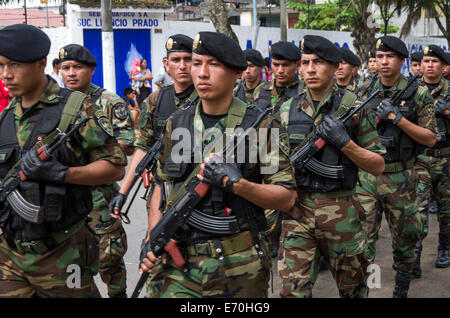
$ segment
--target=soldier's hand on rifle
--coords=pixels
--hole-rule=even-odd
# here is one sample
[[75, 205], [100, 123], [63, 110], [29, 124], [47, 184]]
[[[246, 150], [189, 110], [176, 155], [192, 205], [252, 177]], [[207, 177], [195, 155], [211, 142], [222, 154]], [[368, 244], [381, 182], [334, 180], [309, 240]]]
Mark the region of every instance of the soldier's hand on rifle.
[[376, 114], [381, 120], [385, 121], [390, 122], [395, 125], [397, 125], [400, 120], [403, 116], [396, 105], [394, 105], [390, 99], [387, 99], [382, 101], [376, 112]]
[[[154, 255], [152, 251], [151, 251], [146, 254], [146, 255], [147, 256], [142, 259], [139, 270], [140, 274], [144, 273], [142, 272], [146, 272], [153, 273], [152, 268], [158, 263], [159, 259]], [[162, 264], [166, 264], [167, 258], [167, 254], [163, 254], [161, 257]]]
[[239, 181], [242, 177], [241, 171], [239, 169], [236, 163], [225, 163], [221, 157], [216, 154], [212, 154], [212, 156], [208, 157], [205, 162], [202, 166], [203, 170], [203, 176], [199, 175], [199, 179], [204, 182], [223, 189], [226, 191], [233, 193], [233, 184]]
[[319, 134], [323, 137], [326, 142], [332, 144], [339, 149], [341, 149], [350, 142], [351, 138], [348, 134], [344, 124], [339, 120], [334, 117], [329, 115], [325, 115], [323, 121], [318, 125], [316, 129]]
[[24, 154], [20, 167], [21, 170], [27, 178], [31, 180], [63, 184], [69, 169], [69, 167], [64, 165], [57, 160], [53, 157], [47, 161], [41, 161], [39, 158], [35, 149], [32, 149]]
[[436, 103], [436, 115], [442, 116], [449, 115], [450, 111], [450, 101], [446, 102], [444, 99], [438, 99]]
[[116, 219], [121, 220], [121, 217], [120, 212], [127, 199], [127, 195], [118, 192], [113, 198], [109, 204], [109, 208], [110, 216]]

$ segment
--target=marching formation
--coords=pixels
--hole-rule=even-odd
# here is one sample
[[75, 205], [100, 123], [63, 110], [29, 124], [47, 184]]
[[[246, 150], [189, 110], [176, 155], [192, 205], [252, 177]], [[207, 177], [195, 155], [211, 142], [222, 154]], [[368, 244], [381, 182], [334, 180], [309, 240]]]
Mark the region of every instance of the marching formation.
[[[164, 70], [172, 81], [138, 102], [131, 88], [125, 100], [91, 82], [97, 63], [89, 49], [73, 43], [59, 49], [60, 72], [65, 89], [44, 72], [51, 43], [46, 33], [30, 25], [11, 25], [0, 30], [0, 77], [13, 98], [0, 115], [0, 297], [101, 297], [93, 278], [98, 272], [111, 298], [128, 298], [124, 257], [129, 244], [124, 225], [137, 213], [148, 213], [148, 226], [139, 257], [141, 277], [131, 296], [136, 298], [144, 287], [148, 298], [267, 298], [274, 256], [277, 260], [278, 274], [282, 280], [281, 297], [311, 298], [319, 270], [329, 268], [342, 298], [368, 298], [368, 265], [375, 263], [378, 234], [384, 213], [392, 238], [393, 267], [396, 273], [392, 297], [407, 298], [410, 280], [421, 277], [422, 243], [428, 233], [428, 219], [432, 204], [436, 201], [440, 235], [435, 267], [449, 268], [450, 222], [450, 55], [437, 45], [426, 46], [423, 52], [409, 53], [403, 40], [388, 35], [377, 39], [368, 55], [370, 75], [364, 78], [359, 77], [360, 58], [347, 48], [340, 48], [324, 37], [306, 34], [299, 47], [283, 40], [269, 46], [273, 79], [265, 81], [261, 75], [267, 62], [256, 49], [242, 50], [232, 38], [217, 32], [199, 32], [194, 39], [182, 34], [170, 35], [165, 44]], [[147, 211], [130, 210], [131, 190], [139, 181], [147, 190]], [[405, 76], [401, 72], [406, 59], [410, 59], [412, 74]]]

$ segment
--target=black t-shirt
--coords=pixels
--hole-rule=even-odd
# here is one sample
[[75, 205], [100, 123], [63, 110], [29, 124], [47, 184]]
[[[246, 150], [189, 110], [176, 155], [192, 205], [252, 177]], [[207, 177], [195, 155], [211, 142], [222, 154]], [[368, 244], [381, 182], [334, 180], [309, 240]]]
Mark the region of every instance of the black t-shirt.
[[[201, 116], [205, 129], [205, 130], [211, 128], [215, 126], [217, 122], [218, 122], [228, 114], [213, 115], [205, 114], [202, 109], [201, 111]], [[221, 127], [222, 130], [226, 128], [225, 127]]]
[[438, 87], [440, 83], [431, 84], [425, 83], [427, 86], [430, 93], [430, 95], [432, 91]]
[[192, 85], [188, 87], [188, 88], [181, 92], [175, 94], [178, 99], [179, 99], [181, 103], [185, 103], [184, 102], [191, 94], [194, 90], [194, 85]]

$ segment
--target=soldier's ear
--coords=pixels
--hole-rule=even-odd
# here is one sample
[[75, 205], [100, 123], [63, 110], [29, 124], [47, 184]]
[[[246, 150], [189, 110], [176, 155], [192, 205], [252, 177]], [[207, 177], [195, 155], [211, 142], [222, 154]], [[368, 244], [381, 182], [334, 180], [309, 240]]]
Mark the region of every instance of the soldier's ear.
[[37, 61], [38, 62], [36, 62], [39, 69], [45, 70], [47, 63], [47, 57], [46, 57], [42, 59]]

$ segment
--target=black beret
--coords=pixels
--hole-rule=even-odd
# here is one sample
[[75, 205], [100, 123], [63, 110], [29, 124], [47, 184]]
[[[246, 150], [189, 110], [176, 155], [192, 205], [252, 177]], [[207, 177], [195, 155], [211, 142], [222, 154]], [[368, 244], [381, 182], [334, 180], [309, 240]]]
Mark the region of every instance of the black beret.
[[361, 65], [361, 61], [358, 56], [357, 56], [350, 50], [344, 47], [338, 49], [341, 51], [342, 60], [350, 64], [355, 66], [359, 66]]
[[69, 44], [60, 49], [59, 56], [59, 57], [61, 61], [62, 62], [70, 60], [74, 60], [90, 66], [94, 66], [94, 68], [97, 64], [97, 63], [94, 57], [90, 51], [85, 47], [77, 44]]
[[448, 52], [447, 54], [446, 52], [447, 60], [447, 64], [450, 65], [450, 52]]
[[230, 37], [224, 34], [217, 32], [201, 32], [196, 35], [193, 44], [193, 53], [201, 55], [208, 55], [213, 57], [232, 69], [243, 70], [247, 69], [248, 64], [240, 47], [239, 44]]
[[332, 42], [325, 38], [321, 36], [310, 35], [306, 35], [302, 41], [302, 52], [306, 54], [315, 54], [321, 58], [329, 62], [334, 63], [338, 63], [342, 60], [342, 56], [340, 51]]
[[170, 36], [166, 43], [166, 48], [167, 54], [171, 52], [184, 52], [191, 53], [192, 51], [193, 40], [191, 37], [181, 34], [178, 34]]
[[440, 47], [436, 45], [430, 45], [424, 48], [423, 55], [425, 56], [432, 57], [436, 57], [440, 59], [443, 62], [447, 64], [450, 64], [450, 62], [448, 59], [446, 52]]
[[370, 51], [368, 55], [369, 59], [372, 58], [376, 58], [376, 50], [371, 50], [373, 51]]
[[19, 24], [15, 24], [6, 27], [0, 30], [0, 55], [17, 62], [24, 62], [22, 63], [34, 62], [46, 57], [50, 51], [51, 42], [48, 36], [43, 31], [32, 25]]
[[406, 46], [404, 42], [398, 38], [393, 36], [384, 36], [380, 38], [379, 38], [377, 42], [376, 47], [377, 51], [381, 51], [386, 52], [391, 51], [395, 52], [401, 56], [405, 58], [409, 58], [409, 53]]
[[295, 45], [293, 43], [285, 41], [280, 41], [268, 47], [273, 59], [280, 60], [297, 61], [301, 59], [301, 52], [299, 48]]
[[254, 65], [259, 66], [263, 66], [264, 64], [264, 59], [261, 53], [258, 51], [254, 49], [248, 49], [243, 51], [244, 56], [248, 62], [249, 61], [252, 62]]
[[414, 52], [410, 54], [410, 57], [411, 61], [420, 62], [421, 62], [422, 59], [424, 55], [423, 52], [419, 51], [415, 52]]

